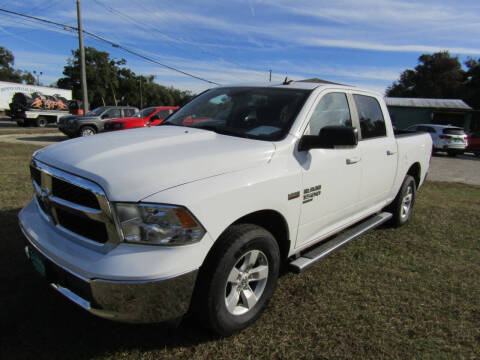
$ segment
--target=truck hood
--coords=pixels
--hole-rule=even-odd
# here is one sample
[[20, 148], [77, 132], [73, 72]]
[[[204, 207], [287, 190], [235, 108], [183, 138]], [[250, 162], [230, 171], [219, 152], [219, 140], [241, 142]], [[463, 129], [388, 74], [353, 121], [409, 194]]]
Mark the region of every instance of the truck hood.
[[265, 164], [271, 159], [275, 150], [274, 143], [217, 134], [211, 131], [175, 126], [161, 126], [155, 127], [108, 133], [65, 141], [38, 151], [35, 155], [36, 159], [49, 165], [96, 182], [104, 189], [109, 199], [113, 201], [138, 201], [148, 196], [166, 189], [206, 178]]
[[87, 120], [98, 119], [98, 117], [93, 116], [75, 115], [65, 115], [67, 116], [62, 116], [59, 120], [59, 122], [65, 122], [71, 119], [82, 120]]

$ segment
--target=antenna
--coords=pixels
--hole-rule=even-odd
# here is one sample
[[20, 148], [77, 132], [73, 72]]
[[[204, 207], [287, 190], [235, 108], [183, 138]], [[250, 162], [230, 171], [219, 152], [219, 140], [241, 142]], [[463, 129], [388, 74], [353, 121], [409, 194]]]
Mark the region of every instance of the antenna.
[[292, 80], [287, 76], [284, 81], [283, 84], [284, 85], [288, 85], [294, 81], [295, 80]]

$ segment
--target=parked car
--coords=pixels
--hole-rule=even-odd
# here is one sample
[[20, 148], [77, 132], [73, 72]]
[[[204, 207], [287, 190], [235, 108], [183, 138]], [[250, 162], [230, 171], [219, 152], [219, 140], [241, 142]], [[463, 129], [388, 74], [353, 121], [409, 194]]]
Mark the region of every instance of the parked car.
[[474, 132], [469, 135], [468, 140], [468, 145], [464, 151], [468, 152], [474, 153], [475, 156], [480, 156], [480, 132]]
[[[407, 132], [395, 136], [383, 95], [356, 87], [300, 82], [264, 86], [218, 87], [205, 92], [173, 114], [160, 126], [129, 132], [106, 133], [101, 137], [82, 138], [46, 147], [34, 153], [31, 164], [31, 174], [35, 191], [33, 200], [19, 213], [19, 224], [27, 239], [25, 251], [34, 266], [58, 292], [91, 313], [109, 319], [133, 322], [159, 322], [184, 315], [189, 309], [214, 331], [226, 335], [245, 328], [260, 316], [275, 290], [280, 267], [283, 263], [295, 272], [300, 272], [356, 237], [387, 221], [396, 226], [404, 225], [411, 218], [417, 190], [425, 180], [431, 156], [432, 140], [427, 134]], [[206, 119], [189, 126], [183, 125], [186, 118]]]
[[431, 136], [433, 143], [433, 152], [444, 151], [448, 153], [448, 155], [453, 156], [464, 153], [468, 142], [468, 136], [462, 128], [449, 125], [425, 124], [417, 124], [407, 128], [406, 130], [428, 132]]
[[120, 130], [124, 130], [128, 129], [145, 127], [158, 125], [163, 122], [165, 118], [180, 108], [177, 106], [162, 106], [160, 107], [151, 107], [143, 109], [133, 117], [120, 118], [116, 119], [108, 120], [105, 124], [104, 129], [105, 131]]
[[59, 119], [58, 128], [65, 134], [70, 137], [85, 136], [93, 135], [104, 130], [104, 125], [109, 119], [118, 118], [130, 117], [139, 112], [138, 108], [127, 106], [106, 106], [102, 107], [99, 107], [89, 112], [85, 115], [78, 115], [64, 116]]

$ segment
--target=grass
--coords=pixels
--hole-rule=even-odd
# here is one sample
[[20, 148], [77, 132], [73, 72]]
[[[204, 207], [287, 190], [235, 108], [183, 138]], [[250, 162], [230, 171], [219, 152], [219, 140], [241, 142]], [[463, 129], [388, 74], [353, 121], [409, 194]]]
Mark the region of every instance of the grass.
[[45, 134], [56, 134], [61, 135], [62, 133], [56, 128], [18, 128], [14, 127], [12, 128], [0, 128], [0, 135], [6, 135], [27, 134], [36, 134], [40, 135]]
[[328, 359], [373, 358], [471, 359], [480, 358], [480, 187], [449, 183], [427, 183], [419, 192], [412, 221], [400, 229], [381, 228], [361, 237], [300, 275], [288, 273], [281, 277], [273, 299], [263, 315], [253, 326], [230, 338], [218, 338], [189, 318], [176, 329], [167, 324], [153, 325], [132, 325], [115, 323], [93, 317], [55, 293], [35, 272], [23, 255], [22, 236], [17, 226], [16, 213], [30, 200], [32, 192], [28, 172], [28, 160], [35, 146], [0, 143], [0, 280], [0, 359], [30, 358], [41, 359], [69, 358], [116, 359], [213, 359], [284, 359], [297, 358]]
[[36, 134], [40, 135], [45, 134], [58, 134], [58, 135], [62, 134], [57, 127], [52, 125], [47, 125], [49, 126], [44, 128], [32, 127], [21, 127], [17, 126], [15, 122], [5, 119], [0, 119], [0, 135], [28, 134]]

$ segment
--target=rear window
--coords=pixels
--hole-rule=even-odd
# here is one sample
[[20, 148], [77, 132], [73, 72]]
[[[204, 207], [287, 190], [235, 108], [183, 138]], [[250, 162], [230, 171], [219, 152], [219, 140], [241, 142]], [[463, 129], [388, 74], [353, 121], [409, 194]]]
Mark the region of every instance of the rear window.
[[128, 109], [124, 109], [124, 113], [126, 117], [129, 117], [134, 115], [136, 111], [134, 110], [136, 109], [126, 108]]
[[447, 128], [443, 129], [443, 134], [456, 135], [465, 135], [465, 133], [463, 129], [459, 128]]

